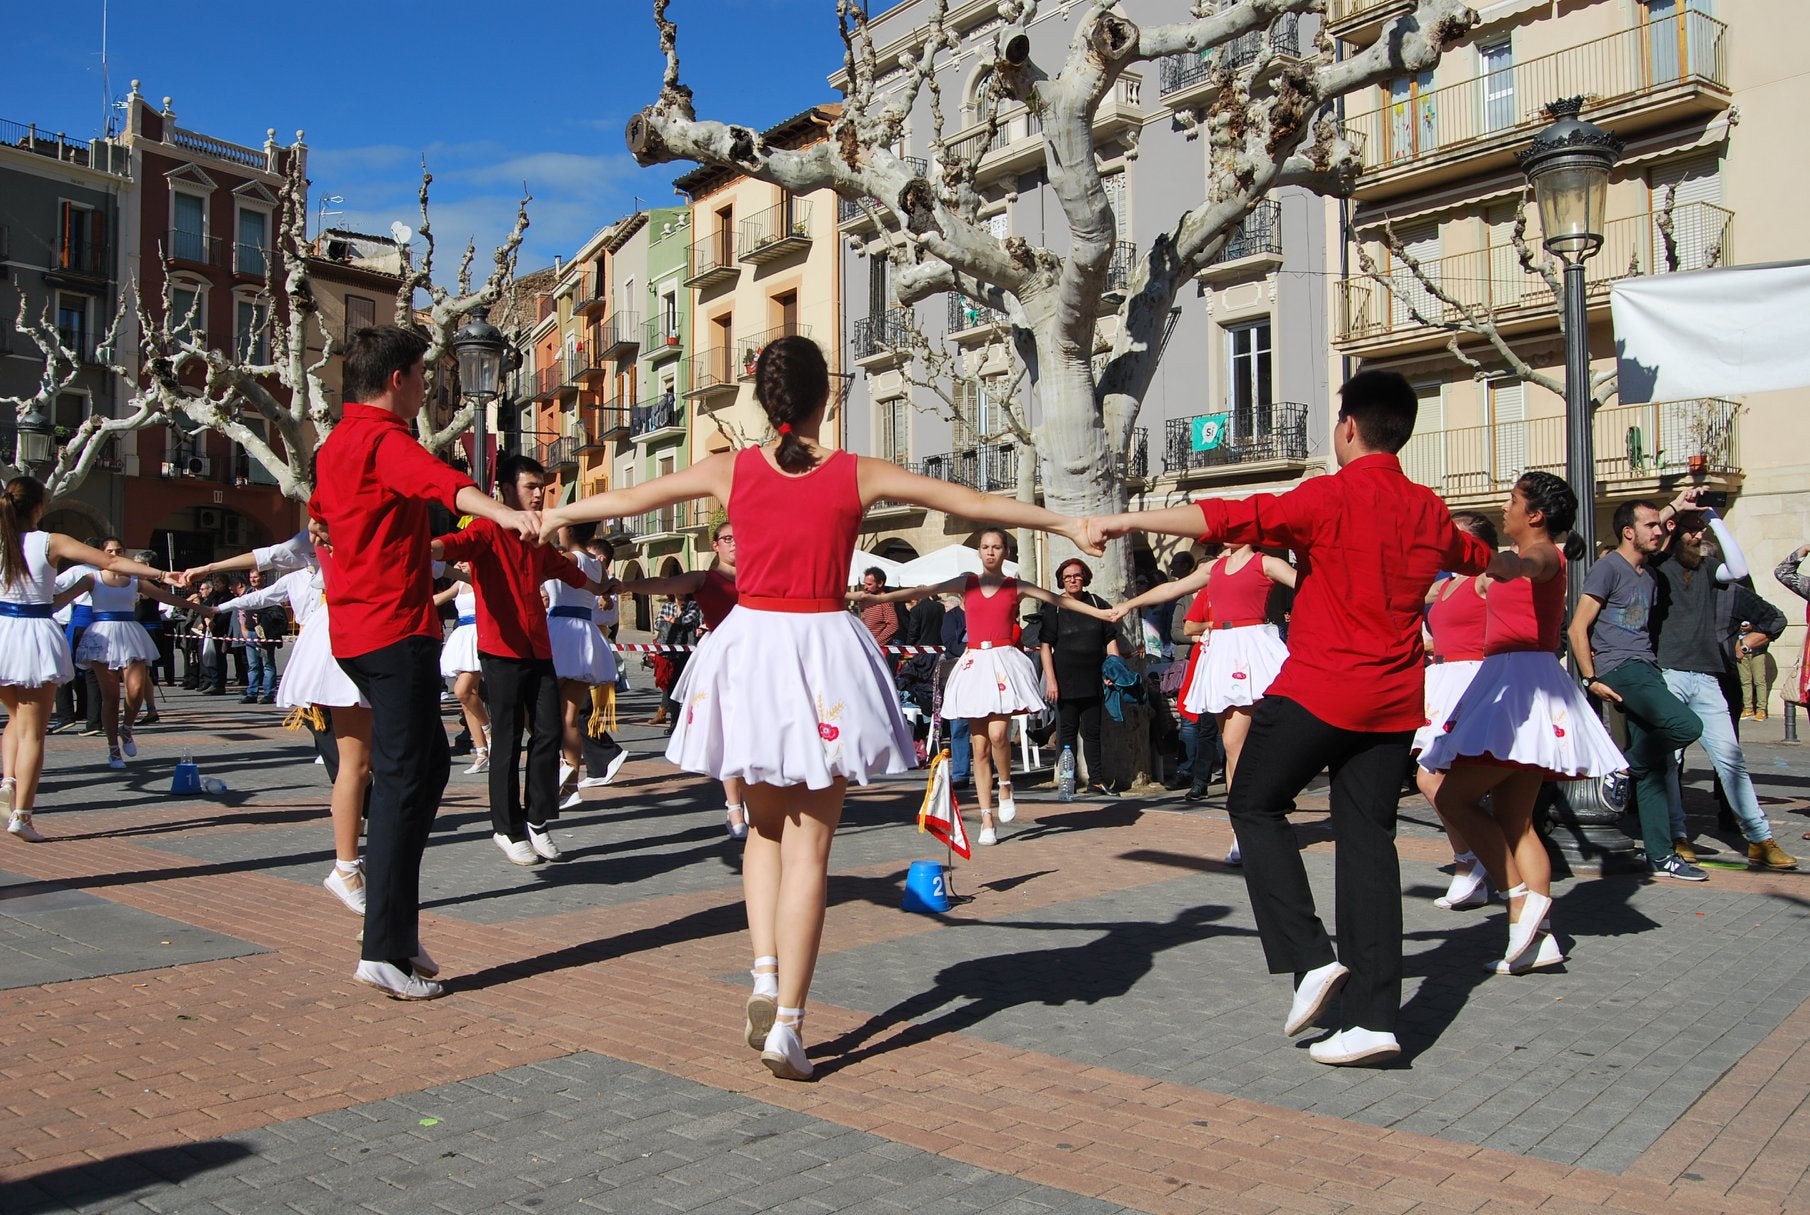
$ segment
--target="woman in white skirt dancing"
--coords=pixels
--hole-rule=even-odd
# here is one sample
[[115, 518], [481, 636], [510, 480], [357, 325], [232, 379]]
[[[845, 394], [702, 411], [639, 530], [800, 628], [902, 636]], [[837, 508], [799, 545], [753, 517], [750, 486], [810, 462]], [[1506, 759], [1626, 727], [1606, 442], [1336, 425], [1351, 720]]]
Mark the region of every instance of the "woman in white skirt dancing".
[[8, 714], [3, 739], [3, 772], [0, 776], [0, 806], [8, 816], [7, 831], [15, 837], [33, 843], [46, 839], [33, 825], [33, 814], [43, 761], [43, 740], [57, 686], [74, 678], [74, 665], [65, 635], [52, 618], [57, 561], [83, 562], [107, 573], [159, 580], [163, 572], [115, 552], [104, 552], [60, 534], [37, 530], [49, 499], [43, 484], [31, 477], [16, 477], [0, 493], [0, 700]]
[[743, 859], [743, 882], [755, 963], [743, 1032], [774, 1076], [803, 1081], [814, 1072], [803, 1045], [801, 1024], [823, 930], [830, 846], [849, 782], [909, 769], [916, 759], [886, 661], [862, 623], [845, 609], [846, 580], [863, 511], [876, 499], [902, 500], [958, 516], [992, 515], [1008, 524], [1058, 532], [1092, 553], [1079, 522], [1037, 507], [913, 474], [889, 461], [855, 456], [818, 442], [831, 387], [823, 352], [808, 339], [788, 335], [766, 344], [755, 365], [755, 393], [779, 437], [764, 445], [714, 455], [679, 472], [543, 512], [543, 536], [570, 522], [627, 516], [710, 495], [723, 503], [738, 536], [738, 605], [690, 664], [667, 758], [717, 780], [734, 775], [746, 781], [750, 831]]
[[[581, 720], [597, 686], [613, 689], [617, 676], [617, 654], [595, 620], [599, 597], [586, 587], [573, 587], [555, 577], [542, 582], [541, 593], [548, 610], [548, 634], [561, 705], [563, 731], [559, 789], [559, 809], [575, 808], [582, 798], [578, 785], [584, 764]], [[564, 529], [555, 544], [595, 584], [604, 580], [604, 564], [584, 548], [595, 526], [577, 525]], [[607, 776], [612, 778], [627, 754], [618, 748]], [[597, 720], [591, 727], [600, 737], [608, 738], [603, 720]]]
[[[1429, 588], [1424, 622], [1429, 660], [1425, 675], [1425, 720], [1412, 739], [1409, 754], [1419, 757], [1444, 729], [1454, 708], [1482, 664], [1487, 622], [1487, 597], [1491, 579], [1479, 575], [1447, 578]], [[1485, 905], [1489, 900], [1488, 874], [1464, 840], [1461, 828], [1440, 815], [1453, 855], [1453, 875], [1445, 894], [1434, 901], [1441, 909], [1460, 910]], [[1469, 511], [1453, 514], [1453, 524], [1496, 549], [1499, 543], [1495, 526], [1487, 517]], [[1446, 774], [1416, 767], [1416, 786], [1438, 814], [1437, 792]]]
[[944, 684], [940, 713], [944, 720], [968, 720], [972, 752], [972, 775], [983, 822], [976, 843], [990, 846], [997, 842], [992, 792], [994, 773], [998, 778], [998, 823], [1012, 822], [1017, 814], [1011, 778], [1010, 724], [1012, 717], [1045, 710], [1041, 673], [1018, 644], [1015, 634], [1020, 601], [1027, 598], [1108, 621], [1111, 613], [1068, 595], [1059, 596], [1002, 573], [1009, 540], [1002, 529], [986, 528], [976, 542], [982, 573], [961, 575], [938, 584], [851, 596], [858, 607], [902, 602], [955, 592], [962, 593], [967, 632], [966, 647]]
[[[1297, 572], [1286, 560], [1257, 552], [1251, 544], [1239, 544], [1184, 578], [1159, 585], [1115, 608], [1114, 619], [1146, 606], [1180, 598], [1206, 587], [1210, 614], [1203, 652], [1189, 681], [1183, 707], [1195, 715], [1210, 714], [1217, 718], [1225, 759], [1225, 779], [1229, 789], [1251, 724], [1253, 709], [1288, 659], [1288, 649], [1267, 616], [1271, 586], [1295, 587]], [[1225, 863], [1240, 865], [1241, 855], [1235, 835]]]
[[[141, 706], [150, 702], [149, 664], [158, 658], [157, 646], [137, 617], [135, 607], [140, 596], [181, 608], [185, 602], [150, 583], [128, 575], [98, 572], [80, 578], [64, 593], [89, 594], [93, 616], [74, 652], [73, 661], [94, 670], [101, 694], [101, 719], [108, 741], [108, 767], [123, 770], [126, 759], [138, 754], [133, 729]], [[101, 540], [101, 551], [122, 558], [124, 544], [113, 536]], [[123, 715], [120, 698], [122, 683], [126, 694]]]
[[1454, 709], [1444, 731], [1432, 739], [1420, 761], [1425, 769], [1447, 773], [1436, 794], [1440, 816], [1456, 824], [1497, 888], [1507, 893], [1510, 920], [1508, 946], [1496, 972], [1513, 973], [1560, 964], [1565, 958], [1550, 927], [1551, 864], [1543, 842], [1532, 823], [1540, 782], [1602, 776], [1627, 767], [1590, 701], [1555, 657], [1566, 606], [1565, 560], [1551, 537], [1570, 532], [1578, 502], [1569, 485], [1553, 474], [1533, 470], [1516, 481], [1505, 506], [1503, 530], [1518, 555], [1520, 578], [1495, 583], [1488, 594], [1483, 662]]
[[460, 571], [450, 592], [456, 615], [455, 626], [443, 643], [440, 665], [442, 676], [452, 680], [452, 690], [460, 706], [473, 745], [473, 759], [464, 774], [473, 775], [488, 772], [490, 759], [489, 744], [490, 718], [481, 693], [481, 671], [478, 659], [475, 594], [468, 580], [469, 567], [462, 562], [448, 568]]

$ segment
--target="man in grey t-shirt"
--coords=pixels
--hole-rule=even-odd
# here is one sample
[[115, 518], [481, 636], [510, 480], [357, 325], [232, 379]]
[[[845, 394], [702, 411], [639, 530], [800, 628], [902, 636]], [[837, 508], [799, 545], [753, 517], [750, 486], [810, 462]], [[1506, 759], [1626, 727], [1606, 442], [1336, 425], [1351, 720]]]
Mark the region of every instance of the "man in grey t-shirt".
[[1648, 501], [1623, 503], [1615, 512], [1611, 523], [1619, 538], [1618, 547], [1591, 568], [1567, 634], [1585, 690], [1621, 705], [1629, 731], [1628, 757], [1650, 873], [1693, 881], [1708, 880], [1703, 870], [1674, 854], [1669, 822], [1667, 777], [1673, 754], [1698, 738], [1703, 730], [1699, 718], [1666, 686], [1656, 662], [1651, 626], [1656, 584], [1646, 560], [1662, 546], [1665, 536], [1663, 516], [1693, 504], [1687, 500], [1661, 509]]

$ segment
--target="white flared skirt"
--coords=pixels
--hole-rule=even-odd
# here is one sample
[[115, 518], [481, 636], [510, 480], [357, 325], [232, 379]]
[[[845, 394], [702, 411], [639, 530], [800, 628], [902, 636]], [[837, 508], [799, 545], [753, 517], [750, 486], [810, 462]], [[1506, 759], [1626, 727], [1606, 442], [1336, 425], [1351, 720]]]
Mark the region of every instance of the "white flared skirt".
[[1598, 777], [1626, 769], [1627, 764], [1586, 696], [1550, 652], [1515, 652], [1486, 657], [1443, 728], [1420, 756], [1420, 765], [1432, 771], [1446, 771], [1459, 759], [1476, 759], [1540, 772], [1547, 780]]
[[74, 659], [79, 664], [99, 663], [111, 670], [121, 670], [136, 662], [153, 663], [158, 657], [157, 647], [142, 624], [135, 621], [109, 621], [92, 622], [86, 629], [76, 648]]
[[283, 670], [277, 694], [277, 704], [285, 709], [318, 705], [328, 708], [369, 707], [332, 654], [325, 603], [309, 617], [297, 638], [287, 666]]
[[477, 630], [475, 624], [457, 625], [444, 641], [440, 663], [440, 669], [443, 676], [450, 679], [462, 673], [480, 671], [477, 646]]
[[1417, 755], [1423, 753], [1436, 735], [1444, 732], [1444, 728], [1458, 702], [1473, 680], [1483, 661], [1479, 659], [1454, 661], [1431, 664], [1426, 668], [1424, 698], [1425, 718], [1421, 727], [1416, 731], [1411, 744], [1411, 753]]
[[0, 686], [37, 687], [70, 682], [74, 676], [74, 665], [63, 627], [48, 617], [0, 617]]
[[1288, 657], [1288, 651], [1275, 626], [1267, 623], [1213, 631], [1191, 679], [1184, 706], [1190, 713], [1216, 715], [1234, 707], [1250, 707], [1263, 696]]
[[1008, 716], [1042, 712], [1046, 707], [1043, 682], [1037, 669], [1022, 650], [1014, 646], [997, 646], [985, 649], [969, 646], [957, 660], [945, 683], [941, 711], [943, 720], [973, 720], [991, 716]]
[[613, 683], [617, 672], [617, 659], [613, 648], [594, 622], [574, 617], [551, 617], [547, 622], [554, 666], [558, 679], [578, 681], [593, 685]]
[[784, 613], [743, 606], [738, 607], [692, 656], [672, 694], [680, 712], [666, 751], [667, 759], [683, 769], [718, 779], [737, 777], [747, 782], [827, 788], [839, 777], [864, 785], [872, 776], [905, 772], [915, 765], [914, 741], [902, 717], [890, 666], [859, 618], [848, 612]]

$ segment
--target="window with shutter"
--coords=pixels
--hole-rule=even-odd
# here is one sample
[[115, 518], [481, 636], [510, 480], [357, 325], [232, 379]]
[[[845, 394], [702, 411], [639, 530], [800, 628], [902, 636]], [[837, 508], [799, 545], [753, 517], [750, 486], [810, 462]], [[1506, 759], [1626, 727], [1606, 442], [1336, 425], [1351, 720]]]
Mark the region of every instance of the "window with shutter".
[[1490, 465], [1489, 470], [1493, 485], [1504, 485], [1514, 482], [1527, 468], [1527, 447], [1525, 401], [1525, 386], [1520, 380], [1496, 379], [1486, 383], [1488, 417], [1486, 434], [1489, 442]]
[[374, 326], [376, 322], [376, 302], [372, 299], [348, 294], [346, 298], [346, 335], [347, 340], [355, 330]]
[[[1422, 281], [1401, 260], [1391, 273], [1392, 326], [1398, 328], [1419, 323], [1414, 316], [1437, 320], [1440, 314], [1440, 305]], [[1418, 264], [1427, 281], [1438, 284], [1440, 271], [1441, 237], [1436, 224], [1398, 230], [1404, 252]]]
[[[1713, 153], [1673, 161], [1655, 168], [1650, 174], [1650, 209], [1652, 214], [1647, 239], [1651, 273], [1704, 269], [1721, 263], [1726, 213], [1720, 206], [1722, 195], [1718, 157]], [[1672, 253], [1668, 252], [1666, 237], [1657, 219], [1666, 209], [1668, 191], [1671, 195]]]
[[1488, 132], [1500, 131], [1514, 125], [1516, 118], [1512, 39], [1504, 38], [1498, 41], [1479, 47], [1478, 52], [1481, 63], [1483, 90], [1483, 131]]

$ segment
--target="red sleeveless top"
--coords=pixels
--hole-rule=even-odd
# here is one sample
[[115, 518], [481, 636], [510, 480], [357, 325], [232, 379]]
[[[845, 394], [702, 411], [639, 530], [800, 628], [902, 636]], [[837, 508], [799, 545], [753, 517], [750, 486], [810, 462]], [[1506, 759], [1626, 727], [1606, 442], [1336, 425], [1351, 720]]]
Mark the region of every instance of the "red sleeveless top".
[[[1470, 576], [1457, 575], [1458, 580], [1464, 585], [1448, 594], [1435, 599], [1427, 610], [1427, 627], [1433, 638], [1433, 651], [1436, 658], [1443, 660], [1475, 660], [1485, 653], [1487, 610], [1488, 598], [1477, 594]], [[1497, 584], [1491, 591], [1491, 598], [1502, 584]]]
[[1250, 559], [1236, 572], [1227, 573], [1228, 556], [1219, 558], [1213, 566], [1207, 588], [1212, 621], [1215, 628], [1238, 627], [1262, 622], [1266, 619], [1268, 600], [1272, 583], [1263, 570], [1263, 554], [1254, 552]]
[[[728, 515], [737, 530], [737, 587], [740, 603], [767, 610], [845, 611], [848, 575], [863, 510], [857, 483], [857, 458], [844, 450], [833, 452], [811, 471], [800, 475], [784, 474], [771, 465], [760, 447], [746, 447], [736, 454]], [[789, 607], [773, 607], [778, 600], [792, 601]]]
[[737, 582], [716, 570], [705, 571], [704, 579], [694, 596], [703, 618], [705, 629], [712, 630], [718, 628], [727, 615], [736, 605], [738, 597]]
[[1016, 579], [1006, 578], [990, 597], [981, 591], [978, 576], [971, 574], [965, 579], [964, 606], [968, 646], [978, 646], [984, 643], [994, 646], [1011, 645], [1017, 612], [1018, 596]]
[[1487, 598], [1487, 618], [1484, 651], [1486, 655], [1514, 652], [1543, 652], [1556, 654], [1566, 606], [1566, 585], [1565, 562], [1561, 554], [1558, 572], [1545, 583], [1536, 584], [1524, 578], [1494, 583]]

